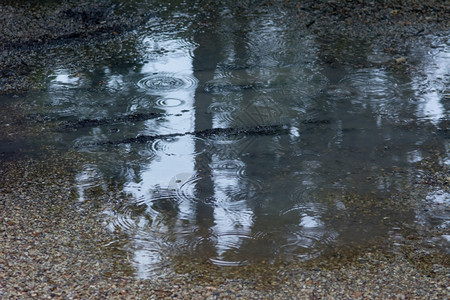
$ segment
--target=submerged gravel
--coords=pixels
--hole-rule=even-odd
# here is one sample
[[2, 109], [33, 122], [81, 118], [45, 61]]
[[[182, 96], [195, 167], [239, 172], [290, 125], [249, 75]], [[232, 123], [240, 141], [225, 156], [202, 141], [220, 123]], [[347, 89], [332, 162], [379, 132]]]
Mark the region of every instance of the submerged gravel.
[[[135, 279], [126, 256], [112, 253], [106, 246], [114, 239], [99, 217], [102, 206], [94, 203], [79, 203], [73, 180], [80, 158], [75, 154], [67, 154], [64, 158], [50, 153], [45, 159], [27, 158], [0, 163], [0, 235], [0, 298], [5, 299], [64, 299], [97, 298], [120, 299], [235, 299], [308, 299], [323, 298], [334, 299], [363, 298], [402, 299], [446, 299], [450, 294], [448, 256], [438, 249], [427, 246], [424, 238], [419, 235], [409, 236], [400, 247], [372, 246], [347, 252], [336, 252], [309, 263], [287, 262], [232, 268], [221, 268], [203, 262], [176, 260], [165, 274], [148, 280]], [[392, 244], [385, 241], [383, 245]]]
[[[50, 1], [1, 1], [0, 6], [0, 92], [10, 92], [28, 90], [42, 87], [45, 76], [56, 64], [63, 64], [67, 67], [74, 66], [86, 59], [86, 51], [97, 51], [97, 54], [90, 52], [92, 66], [94, 57], [107, 57], [108, 46], [111, 41], [123, 39], [123, 35], [148, 21], [153, 12], [146, 10], [134, 10], [128, 9], [128, 13], [121, 13], [127, 7], [120, 1], [102, 0], [94, 1], [74, 0]], [[58, 54], [60, 50], [65, 48], [73, 49], [73, 57], [65, 57]]]
[[[94, 67], [98, 61], [113, 60], [125, 55], [121, 49], [127, 48], [130, 53], [137, 45], [132, 42], [137, 39], [135, 30], [166, 10], [166, 5], [171, 5], [162, 1], [135, 1], [101, 0], [96, 1], [74, 0], [23, 1], [2, 1], [0, 7], [0, 93], [8, 93], [45, 87], [45, 78], [56, 67], [61, 65], [75, 73]], [[231, 8], [238, 14], [251, 14], [263, 7], [279, 8], [293, 15], [300, 35], [313, 34], [326, 40], [341, 36], [362, 40], [370, 39], [376, 46], [401, 56], [421, 43], [432, 43], [427, 37], [437, 34], [446, 35], [450, 24], [450, 6], [448, 1], [434, 0], [421, 0], [337, 1], [331, 0], [317, 1], [313, 0], [295, 1], [272, 0], [262, 1], [236, 1], [232, 4], [208, 0], [200, 0], [193, 2], [177, 2], [181, 9], [200, 16], [206, 21], [202, 24], [192, 24], [197, 30], [201, 30], [201, 26], [214, 26], [214, 18], [208, 21], [209, 16], [220, 14], [221, 7]], [[128, 60], [138, 59], [139, 55], [129, 55]], [[71, 51], [70, 55], [60, 55]]]
[[[82, 158], [73, 153], [54, 153], [49, 149], [43, 149], [44, 157], [32, 156], [26, 153], [0, 155], [0, 299], [84, 299], [97, 298], [120, 299], [312, 299], [318, 298], [339, 299], [448, 299], [450, 294], [448, 252], [427, 242], [444, 233], [425, 228], [411, 228], [411, 232], [399, 233], [400, 240], [393, 240], [343, 253], [333, 252], [320, 260], [307, 263], [287, 262], [223, 269], [201, 261], [175, 260], [163, 275], [147, 280], [136, 279], [125, 253], [116, 253], [106, 246], [115, 239], [105, 227], [101, 218], [102, 204], [93, 202], [79, 203], [74, 179]], [[28, 1], [3, 1], [0, 6], [0, 92], [7, 93], [41, 87], [41, 75], [56, 62], [53, 49], [61, 47], [82, 47], [93, 44], [102, 52], [110, 41], [127, 38], [127, 32], [146, 21], [152, 12], [121, 14], [118, 2], [104, 0], [96, 2], [77, 1], [49, 1], [40, 6]], [[364, 1], [273, 1], [272, 5], [288, 5], [292, 7], [304, 29], [323, 36], [341, 34], [357, 37], [362, 34], [377, 37], [385, 46], [396, 45], [397, 51], [435, 31], [448, 29], [449, 15], [448, 1], [373, 1], [368, 4]], [[20, 119], [21, 107], [15, 107], [18, 116], [4, 116], [0, 119], [2, 143], [23, 133], [26, 124], [11, 123], [9, 119]], [[448, 189], [448, 170], [439, 170], [429, 176], [436, 179], [433, 183]], [[206, 8], [215, 5], [210, 1], [201, 1]], [[76, 67], [76, 62], [64, 62]]]

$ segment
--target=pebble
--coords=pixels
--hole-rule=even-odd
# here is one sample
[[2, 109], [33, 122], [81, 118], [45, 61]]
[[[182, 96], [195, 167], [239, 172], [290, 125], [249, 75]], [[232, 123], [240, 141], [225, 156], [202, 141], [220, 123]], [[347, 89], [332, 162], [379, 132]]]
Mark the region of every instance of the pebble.
[[395, 63], [398, 64], [402, 64], [406, 62], [406, 58], [405, 57], [402, 57], [395, 59]]
[[404, 239], [396, 253], [386, 248], [385, 244], [341, 255], [339, 260], [325, 256], [307, 263], [301, 262], [266, 263], [235, 268], [222, 268], [200, 261], [181, 261], [179, 266], [173, 263], [161, 277], [145, 280], [135, 278], [126, 255], [120, 256], [109, 253], [101, 246], [112, 243], [116, 237], [103, 227], [99, 209], [89, 209], [80, 214], [80, 205], [74, 196], [69, 193], [81, 158], [75, 153], [62, 154], [49, 152], [47, 157], [39, 160], [28, 158], [10, 161], [0, 161], [1, 176], [0, 225], [0, 294], [4, 299], [25, 298], [48, 298], [75, 299], [86, 298], [131, 299], [141, 298], [156, 299], [272, 299], [350, 298], [445, 299], [448, 295], [448, 256], [435, 249], [426, 247], [421, 238]]
[[[427, 246], [428, 237], [439, 236], [438, 231], [416, 228], [409, 234], [398, 233], [395, 240], [387, 241], [377, 247], [361, 249], [338, 258], [326, 257], [308, 262], [288, 262], [224, 269], [199, 261], [183, 261], [178, 265], [172, 264], [164, 275], [147, 280], [137, 279], [126, 256], [108, 252], [102, 245], [114, 244], [117, 238], [104, 228], [101, 208], [81, 207], [74, 196], [73, 181], [81, 159], [76, 153], [53, 153], [49, 150], [44, 157], [32, 157], [22, 153], [0, 155], [0, 299], [174, 299], [346, 299], [350, 298], [375, 299], [449, 299], [448, 255], [435, 247]], [[1, 33], [0, 46], [0, 92], [8, 93], [43, 87], [33, 70], [46, 70], [53, 66], [54, 57], [46, 55], [49, 40], [60, 41], [62, 48], [67, 42], [80, 49], [92, 42], [68, 39], [67, 33], [79, 33], [87, 28], [85, 23], [62, 22], [59, 14], [63, 11], [88, 15], [96, 7], [83, 0], [61, 1], [61, 6], [42, 9], [19, 2], [10, 1], [0, 4]], [[413, 7], [398, 8], [395, 1], [379, 1], [365, 7], [354, 1], [321, 1], [272, 1], [278, 5], [288, 5], [295, 9], [308, 34], [314, 32], [323, 36], [341, 34], [356, 37], [361, 35], [378, 36], [385, 49], [394, 49], [396, 54], [418, 40], [410, 32], [448, 28], [448, 12], [440, 1], [415, 1]], [[90, 46], [105, 50], [109, 39], [121, 38], [128, 28], [134, 28], [146, 20], [146, 14], [110, 16], [105, 18], [88, 28], [88, 35], [102, 35]], [[0, 116], [0, 138], [26, 137], [30, 129], [14, 121], [20, 119], [21, 107], [11, 107], [9, 116]], [[422, 184], [448, 184], [450, 177], [431, 172], [429, 179]], [[115, 24], [124, 31], [119, 32], [115, 30], [106, 36], [99, 33]], [[49, 22], [54, 30], [48, 35], [38, 22]], [[75, 74], [96, 63], [89, 57]], [[394, 63], [401, 64], [406, 62], [406, 57], [398, 57]], [[97, 2], [106, 7], [113, 2], [106, 1]], [[389, 248], [390, 241], [395, 247]]]
[[[111, 0], [101, 0], [93, 2], [81, 0], [71, 1], [46, 1], [38, 5], [23, 1], [9, 1], [0, 3], [0, 15], [2, 35], [0, 35], [0, 78], [0, 93], [8, 93], [45, 87], [46, 75], [59, 66], [54, 63], [73, 68], [73, 73], [82, 76], [85, 70], [93, 69], [102, 60], [122, 55], [123, 44], [140, 37], [133, 36], [133, 31], [142, 26], [154, 15], [165, 14], [164, 8], [152, 6], [152, 2], [137, 1], [138, 7], [133, 7], [135, 1], [122, 1], [120, 10], [114, 11], [118, 4]], [[428, 41], [421, 36], [434, 32], [444, 35], [450, 26], [450, 16], [446, 1], [432, 0], [414, 2], [400, 10], [397, 1], [390, 0], [381, 2], [373, 1], [369, 5], [364, 1], [318, 1], [313, 0], [295, 1], [282, 1], [272, 0], [270, 6], [278, 6], [285, 11], [295, 16], [299, 26], [299, 35], [315, 35], [320, 38], [330, 38], [342, 36], [357, 40], [370, 40], [374, 49], [393, 49], [396, 53], [406, 52], [420, 44]], [[251, 5], [246, 1], [238, 1], [228, 8], [242, 13], [264, 8], [267, 3], [263, 1], [258, 5]], [[199, 0], [198, 5], [202, 7], [201, 14], [205, 16], [206, 26], [209, 14], [214, 14], [222, 6]], [[55, 58], [55, 46], [63, 50], [68, 47], [77, 54], [76, 62], [71, 56]], [[195, 5], [180, 9], [194, 9], [198, 10]], [[403, 63], [403, 58], [398, 58], [398, 63]], [[194, 22], [193, 27], [202, 26]]]

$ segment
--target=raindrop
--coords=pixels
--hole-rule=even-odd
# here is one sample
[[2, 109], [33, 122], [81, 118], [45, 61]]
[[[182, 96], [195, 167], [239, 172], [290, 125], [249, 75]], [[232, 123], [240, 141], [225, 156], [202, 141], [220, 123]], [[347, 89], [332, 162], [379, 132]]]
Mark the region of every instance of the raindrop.
[[137, 86], [145, 90], [150, 93], [157, 94], [176, 91], [181, 90], [186, 90], [190, 89], [195, 88], [197, 84], [197, 80], [194, 76], [186, 75], [177, 75], [169, 73], [155, 73], [141, 79], [137, 82]]
[[179, 99], [171, 98], [161, 98], [156, 100], [156, 106], [162, 108], [169, 108], [183, 106], [185, 103], [185, 101]]

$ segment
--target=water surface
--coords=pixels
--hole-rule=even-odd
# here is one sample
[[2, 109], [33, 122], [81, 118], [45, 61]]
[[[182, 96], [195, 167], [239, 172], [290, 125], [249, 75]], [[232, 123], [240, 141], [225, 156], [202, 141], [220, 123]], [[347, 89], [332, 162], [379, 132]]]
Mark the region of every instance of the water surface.
[[[423, 200], [438, 203], [447, 208], [430, 215], [416, 210], [403, 195], [415, 190], [425, 179], [422, 168], [431, 164], [444, 170], [450, 164], [448, 127], [449, 113], [450, 47], [448, 39], [433, 36], [435, 47], [411, 49], [407, 63], [396, 63], [397, 55], [373, 46], [371, 41], [306, 34], [295, 26], [283, 10], [267, 8], [238, 13], [225, 7], [208, 18], [176, 7], [164, 8], [142, 28], [133, 33], [129, 44], [112, 45], [125, 54], [76, 73], [63, 65], [47, 77], [47, 89], [19, 96], [36, 112], [28, 116], [31, 126], [44, 127], [42, 136], [30, 138], [30, 144], [49, 144], [64, 150], [75, 149], [91, 161], [82, 166], [77, 178], [78, 197], [81, 203], [94, 196], [89, 191], [96, 187], [108, 195], [108, 183], [114, 182], [124, 197], [103, 203], [107, 226], [117, 235], [117, 244], [126, 249], [139, 277], [147, 277], [163, 266], [162, 262], [167, 256], [201, 258], [220, 266], [237, 266], [281, 259], [310, 260], [334, 249], [367, 245], [396, 234], [401, 227], [420, 222], [448, 228], [449, 191], [436, 186]], [[60, 49], [62, 55], [75, 55], [71, 49]], [[210, 131], [217, 128], [225, 128], [230, 130]]]

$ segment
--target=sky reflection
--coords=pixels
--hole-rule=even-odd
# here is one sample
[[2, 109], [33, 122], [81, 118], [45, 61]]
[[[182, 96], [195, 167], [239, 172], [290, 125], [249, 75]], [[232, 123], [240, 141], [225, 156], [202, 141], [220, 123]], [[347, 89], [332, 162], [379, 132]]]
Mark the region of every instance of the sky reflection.
[[[152, 277], [168, 257], [187, 256], [223, 266], [237, 266], [265, 260], [273, 261], [280, 258], [311, 259], [331, 249], [369, 244], [374, 239], [388, 237], [392, 229], [413, 222], [426, 222], [431, 218], [400, 203], [393, 196], [417, 184], [420, 165], [432, 159], [433, 150], [448, 153], [448, 138], [434, 133], [449, 114], [444, 102], [449, 70], [449, 53], [445, 49], [416, 63], [424, 69], [407, 77], [405, 70], [408, 65], [392, 66], [390, 54], [371, 49], [369, 42], [355, 45], [355, 41], [296, 36], [294, 28], [287, 27], [282, 11], [277, 14], [260, 13], [245, 19], [226, 11], [214, 17], [218, 26], [201, 30], [148, 33], [141, 37], [142, 61], [122, 68], [101, 67], [97, 75], [71, 74], [63, 69], [56, 71], [50, 82], [49, 94], [40, 99], [53, 113], [81, 119], [86, 116], [108, 119], [108, 126], [93, 126], [75, 130], [65, 138], [78, 146], [87, 141], [112, 141], [80, 149], [95, 157], [97, 164], [87, 164], [77, 177], [79, 199], [83, 202], [89, 197], [87, 191], [95, 186], [105, 189], [101, 177], [117, 181], [126, 196], [117, 207], [108, 206], [105, 212], [118, 239], [124, 239], [139, 278]], [[434, 189], [425, 200], [448, 208], [449, 192]], [[252, 134], [252, 129], [261, 125], [282, 125], [285, 130], [272, 134]], [[244, 128], [248, 130], [237, 134], [195, 134], [213, 128]], [[126, 116], [132, 117], [140, 113], [152, 113], [158, 116], [116, 124], [114, 118]], [[113, 143], [141, 135], [153, 137], [144, 143]], [[441, 226], [448, 226], [448, 215], [440, 210], [436, 214]], [[174, 27], [170, 20], [161, 20], [161, 29]], [[442, 164], [448, 163], [448, 155], [443, 155]], [[177, 20], [184, 19], [190, 17], [177, 14]]]

